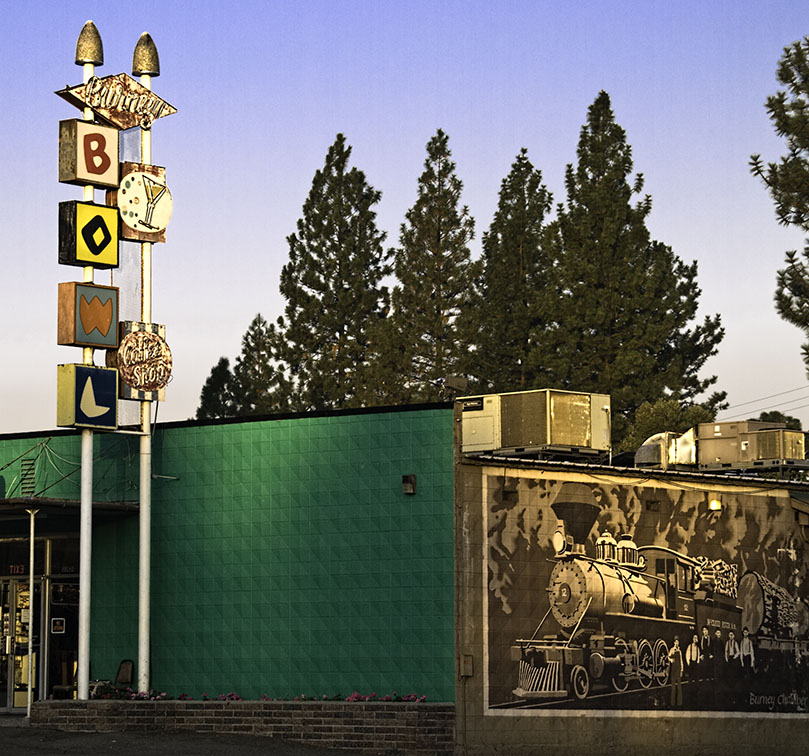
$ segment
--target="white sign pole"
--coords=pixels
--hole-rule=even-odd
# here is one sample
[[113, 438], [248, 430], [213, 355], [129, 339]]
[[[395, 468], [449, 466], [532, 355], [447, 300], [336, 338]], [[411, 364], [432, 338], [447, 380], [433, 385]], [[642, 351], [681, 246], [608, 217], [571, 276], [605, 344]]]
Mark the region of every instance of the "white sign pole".
[[[151, 537], [151, 402], [145, 399], [141, 404], [140, 468], [139, 491], [139, 604], [138, 627], [138, 691], [147, 693], [150, 688], [150, 583]], [[133, 61], [133, 76], [140, 76], [140, 84], [151, 91], [151, 77], [160, 75], [159, 62], [156, 48], [150, 36], [144, 32], [136, 45]], [[151, 289], [152, 242], [141, 242], [141, 322], [151, 323], [152, 312]], [[150, 124], [141, 127], [141, 164], [151, 164], [151, 131]]]
[[[35, 559], [34, 541], [35, 537], [35, 517], [38, 511], [37, 509], [26, 509], [30, 516], [29, 573], [29, 611], [28, 634], [28, 658], [27, 689], [27, 706], [26, 715], [30, 720], [33, 689], [33, 669], [34, 665], [33, 642], [35, 615], [34, 587]], [[40, 649], [44, 641], [41, 633], [40, 640]]]
[[[79, 700], [89, 700], [89, 677], [92, 534], [93, 460], [93, 431], [83, 428], [81, 439], [80, 534], [79, 573], [79, 593], [77, 695]], [[83, 80], [85, 84], [94, 76], [96, 64], [103, 65], [103, 49], [99, 33], [92, 22], [88, 21], [83, 28], [77, 43], [75, 64], [83, 66]], [[85, 184], [83, 191], [83, 200], [92, 202], [94, 198], [94, 186]], [[93, 365], [93, 349], [85, 347], [83, 351], [83, 365]], [[87, 283], [93, 283], [93, 266], [84, 266], [82, 279]], [[93, 111], [89, 108], [83, 108], [83, 118], [87, 121], [93, 121]]]

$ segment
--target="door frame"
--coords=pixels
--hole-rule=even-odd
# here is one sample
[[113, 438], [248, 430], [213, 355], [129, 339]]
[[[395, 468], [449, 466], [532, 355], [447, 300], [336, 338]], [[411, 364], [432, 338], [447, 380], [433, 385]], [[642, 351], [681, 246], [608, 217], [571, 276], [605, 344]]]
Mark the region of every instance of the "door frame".
[[[3, 596], [2, 611], [2, 626], [0, 626], [0, 665], [3, 665], [6, 684], [5, 698], [0, 696], [0, 712], [13, 713], [21, 713], [27, 709], [27, 667], [29, 651], [28, 633], [31, 626], [25, 628], [25, 637], [17, 632], [18, 612], [21, 622], [25, 611], [19, 604], [19, 598], [30, 591], [30, 582], [21, 577], [0, 578], [0, 592]], [[34, 623], [39, 629], [34, 631], [34, 644], [32, 649], [34, 660], [34, 673], [32, 678], [33, 692], [32, 701], [41, 698], [40, 692], [46, 684], [47, 652], [47, 635], [44, 631], [47, 626], [46, 607], [47, 580], [40, 575], [34, 578], [34, 593], [38, 598], [35, 610]], [[25, 690], [24, 698], [19, 695], [22, 691], [15, 691], [15, 679], [18, 668], [24, 676]], [[18, 644], [17, 637], [23, 637], [26, 639]], [[20, 705], [14, 704], [23, 701]]]

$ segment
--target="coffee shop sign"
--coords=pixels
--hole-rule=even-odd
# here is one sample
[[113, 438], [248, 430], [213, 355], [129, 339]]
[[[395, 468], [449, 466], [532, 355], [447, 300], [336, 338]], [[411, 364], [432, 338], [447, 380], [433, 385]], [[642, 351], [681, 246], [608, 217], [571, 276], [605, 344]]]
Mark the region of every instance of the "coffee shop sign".
[[122, 379], [132, 388], [141, 391], [156, 391], [166, 386], [171, 376], [172, 362], [171, 352], [163, 338], [157, 334], [145, 331], [135, 331], [126, 335], [122, 340], [117, 353], [117, 365]]
[[89, 107], [99, 119], [110, 125], [124, 130], [135, 127], [150, 128], [154, 120], [178, 112], [175, 108], [127, 74], [122, 73], [105, 77], [92, 77], [84, 84], [60, 90], [56, 93], [75, 106], [80, 108]]

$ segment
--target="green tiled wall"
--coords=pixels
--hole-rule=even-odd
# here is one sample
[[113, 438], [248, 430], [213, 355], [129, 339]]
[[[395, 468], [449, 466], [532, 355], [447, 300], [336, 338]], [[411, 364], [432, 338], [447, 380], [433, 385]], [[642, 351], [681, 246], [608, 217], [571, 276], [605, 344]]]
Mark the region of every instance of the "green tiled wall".
[[[415, 693], [433, 700], [454, 700], [452, 411], [448, 408], [398, 412], [354, 414], [158, 429], [153, 446], [153, 472], [159, 476], [152, 483], [152, 687], [176, 695], [185, 692], [197, 698], [235, 691], [244, 698], [361, 693]], [[95, 528], [92, 656], [93, 676], [112, 677], [121, 658], [137, 658], [137, 517]], [[403, 474], [417, 475], [416, 495], [402, 493]]]
[[[17, 498], [23, 495], [20, 487], [22, 466], [22, 460], [33, 460], [35, 475], [34, 495], [50, 498], [78, 500], [80, 496], [81, 435], [76, 433], [54, 435], [5, 437], [0, 440], [0, 498]], [[93, 434], [94, 501], [106, 501], [137, 500], [138, 460], [136, 442], [133, 446], [131, 437], [117, 435]]]

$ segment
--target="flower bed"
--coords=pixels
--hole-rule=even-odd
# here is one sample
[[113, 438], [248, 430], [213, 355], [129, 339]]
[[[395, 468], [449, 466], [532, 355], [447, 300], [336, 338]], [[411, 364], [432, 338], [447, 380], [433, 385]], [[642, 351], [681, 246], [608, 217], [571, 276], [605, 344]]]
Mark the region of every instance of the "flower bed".
[[[292, 697], [272, 697], [265, 694], [261, 695], [261, 701], [335, 701], [358, 702], [388, 702], [423, 703], [427, 701], [427, 695], [407, 694], [402, 695], [394, 691], [379, 698], [377, 693], [363, 694], [356, 691], [345, 697], [340, 693], [330, 696], [311, 696], [304, 694]], [[108, 684], [100, 686], [92, 692], [91, 698], [102, 700], [145, 700], [152, 701], [173, 700], [164, 692], [141, 692], [128, 688], [116, 687]], [[204, 691], [199, 698], [203, 701], [242, 701], [242, 697], [235, 692], [211, 696]], [[189, 701], [196, 700], [190, 694], [183, 692], [176, 699], [182, 701]]]

